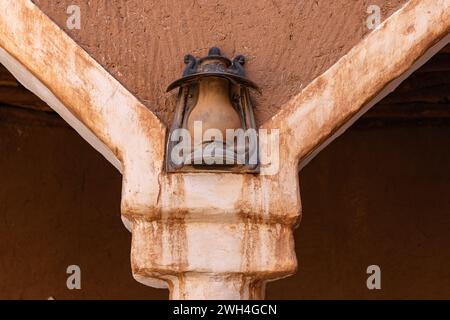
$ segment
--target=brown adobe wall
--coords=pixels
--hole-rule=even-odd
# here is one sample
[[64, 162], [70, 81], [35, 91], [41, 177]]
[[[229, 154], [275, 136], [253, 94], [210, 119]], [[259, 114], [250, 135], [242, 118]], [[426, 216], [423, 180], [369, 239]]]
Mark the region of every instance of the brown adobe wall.
[[[166, 86], [182, 74], [184, 54], [204, 55], [210, 46], [219, 46], [226, 55], [243, 54], [248, 58], [248, 76], [261, 86], [264, 93], [262, 97], [256, 97], [256, 120], [260, 123], [272, 116], [282, 104], [331, 66], [369, 32], [366, 25], [368, 5], [377, 5], [381, 7], [383, 20], [399, 9], [407, 0], [282, 0], [241, 1], [197, 0], [183, 1], [99, 0], [95, 1], [77, 0], [33, 0], [38, 6], [101, 64], [165, 122], [171, 122], [175, 99], [174, 95], [164, 93]], [[66, 8], [72, 4], [78, 4], [81, 9], [81, 30], [68, 30]]]

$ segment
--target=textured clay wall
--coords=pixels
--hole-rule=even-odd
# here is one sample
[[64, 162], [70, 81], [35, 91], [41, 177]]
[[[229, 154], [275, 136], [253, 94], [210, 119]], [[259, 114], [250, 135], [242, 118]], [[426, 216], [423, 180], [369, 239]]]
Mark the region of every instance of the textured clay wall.
[[[280, 106], [316, 77], [325, 71], [365, 36], [369, 31], [366, 25], [368, 5], [378, 5], [382, 11], [382, 21], [403, 5], [408, 0], [264, 0], [252, 1], [230, 0], [147, 1], [137, 0], [33, 0], [39, 7], [102, 65], [166, 123], [171, 122], [175, 99], [174, 94], [166, 94], [165, 89], [170, 82], [181, 75], [184, 54], [204, 55], [210, 46], [219, 46], [227, 56], [242, 53], [248, 57], [248, 76], [262, 87], [263, 97], [255, 96], [257, 121], [260, 123], [272, 116]], [[68, 30], [66, 23], [68, 5], [77, 4], [81, 9], [81, 30]]]
[[[358, 298], [384, 299], [393, 298], [450, 298], [450, 232], [450, 199], [448, 195], [450, 180], [450, 149], [442, 146], [450, 146], [450, 125], [433, 127], [409, 126], [361, 128], [354, 127], [333, 143], [301, 172], [301, 183], [304, 216], [295, 235], [300, 271], [294, 276], [268, 285], [267, 297], [275, 299]], [[45, 299], [51, 296], [57, 299], [164, 299], [168, 297], [167, 291], [147, 288], [133, 280], [130, 267], [130, 235], [120, 221], [120, 202], [121, 176], [111, 165], [56, 116], [34, 111], [23, 111], [1, 107], [0, 112], [0, 266], [0, 299]], [[366, 287], [366, 267], [377, 263], [382, 269], [382, 291], [369, 291]], [[66, 287], [66, 267], [72, 264], [80, 265], [82, 273], [82, 290], [69, 291]]]

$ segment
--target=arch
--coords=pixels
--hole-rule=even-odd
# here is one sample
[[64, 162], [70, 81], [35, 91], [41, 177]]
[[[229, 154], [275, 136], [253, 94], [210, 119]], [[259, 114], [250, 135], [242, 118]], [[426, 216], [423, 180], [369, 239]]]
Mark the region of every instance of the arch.
[[[163, 150], [165, 127], [158, 118], [141, 103], [46, 16], [29, 0], [5, 1], [4, 9], [0, 14], [0, 63], [4, 64], [24, 86], [36, 94], [57, 112], [120, 171], [126, 158], [135, 164], [135, 160], [145, 156], [147, 162], [152, 163], [147, 169], [160, 173]], [[283, 106], [280, 112], [261, 126], [267, 128], [280, 128], [285, 140], [294, 141], [288, 145], [286, 157], [294, 157], [301, 161], [300, 167], [304, 166], [321, 150], [379, 101], [450, 41], [450, 0], [411, 0], [389, 18], [329, 69]]]
[[283, 158], [299, 162], [300, 169], [374, 105], [394, 89], [404, 80], [427, 61], [450, 41], [450, 0], [411, 0], [378, 27], [335, 64], [284, 105], [279, 112], [262, 126], [266, 128], [279, 128], [285, 147]]
[[[158, 177], [163, 165], [162, 157], [164, 150], [165, 127], [158, 118], [141, 103], [54, 23], [36, 6], [29, 0], [2, 0], [2, 10], [0, 10], [0, 62], [28, 89], [33, 92], [57, 112], [88, 142], [111, 162], [124, 175], [123, 194], [130, 194], [126, 201], [134, 203], [156, 203], [159, 192]], [[123, 206], [130, 206], [130, 203], [122, 203]], [[145, 178], [141, 175], [146, 172]]]

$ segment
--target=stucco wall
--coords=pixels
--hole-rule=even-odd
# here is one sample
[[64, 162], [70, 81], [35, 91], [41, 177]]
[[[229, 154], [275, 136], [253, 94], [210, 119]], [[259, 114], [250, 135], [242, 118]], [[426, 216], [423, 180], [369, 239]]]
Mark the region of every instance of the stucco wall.
[[[241, 1], [197, 0], [183, 1], [99, 0], [95, 1], [79, 0], [33, 0], [37, 5], [101, 64], [165, 122], [170, 123], [175, 100], [174, 94], [164, 94], [167, 85], [182, 74], [184, 54], [205, 55], [208, 47], [215, 45], [221, 47], [226, 55], [241, 53], [248, 57], [248, 76], [262, 87], [263, 97], [255, 96], [257, 121], [261, 123], [275, 113], [281, 105], [316, 77], [324, 72], [357, 43], [370, 31], [366, 25], [368, 5], [379, 5], [382, 11], [382, 21], [389, 16], [408, 0], [283, 0]], [[77, 4], [81, 7], [81, 30], [68, 30], [66, 25], [68, 5]]]

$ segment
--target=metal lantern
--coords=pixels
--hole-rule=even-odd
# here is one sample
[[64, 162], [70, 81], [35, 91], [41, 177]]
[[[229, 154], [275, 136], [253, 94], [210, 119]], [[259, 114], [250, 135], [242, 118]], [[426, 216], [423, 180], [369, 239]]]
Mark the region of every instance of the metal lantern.
[[245, 62], [244, 56], [240, 55], [231, 60], [222, 55], [219, 48], [213, 47], [209, 51], [207, 56], [198, 59], [191, 55], [186, 55], [184, 59], [186, 67], [181, 78], [168, 85], [167, 92], [179, 87], [176, 111], [167, 143], [166, 158], [166, 167], [169, 172], [182, 171], [220, 171], [243, 172], [258, 172], [259, 168], [258, 145], [258, 135], [256, 131], [254, 116], [249, 93], [249, 89], [259, 90], [255, 83], [246, 78], [243, 66]]

